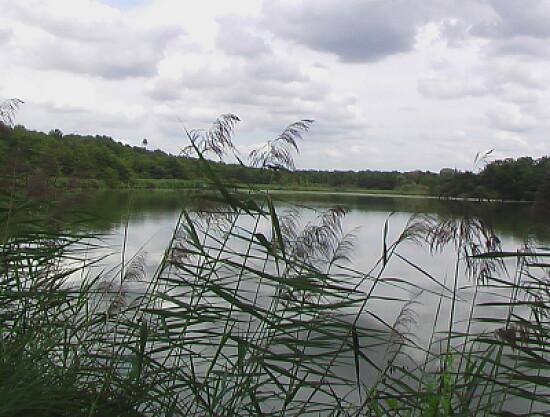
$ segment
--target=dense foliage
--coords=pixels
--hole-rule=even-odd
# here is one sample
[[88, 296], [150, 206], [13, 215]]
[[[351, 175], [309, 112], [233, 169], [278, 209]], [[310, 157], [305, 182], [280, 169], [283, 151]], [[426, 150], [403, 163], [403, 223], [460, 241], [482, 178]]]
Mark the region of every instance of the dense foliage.
[[[65, 135], [56, 128], [47, 134], [26, 129], [22, 126], [9, 127], [2, 124], [0, 128], [0, 174], [5, 178], [18, 178], [31, 188], [39, 191], [54, 179], [60, 186], [125, 187], [201, 187], [206, 179], [195, 158], [168, 154], [160, 150], [147, 150], [145, 140], [142, 146], [132, 146], [118, 142], [107, 136], [83, 136], [72, 134]], [[528, 156], [516, 160], [510, 159], [488, 163], [478, 174], [445, 169], [438, 174], [420, 171], [407, 172], [387, 171], [332, 171], [300, 170], [292, 172], [279, 166], [276, 170], [233, 164], [214, 163], [212, 169], [221, 170], [224, 177], [236, 184], [252, 184], [305, 189], [372, 190], [389, 190], [403, 193], [436, 195], [449, 197], [527, 201], [540, 200], [544, 206], [550, 199], [550, 157], [533, 159]]]
[[[72, 134], [65, 135], [57, 129], [51, 131], [47, 134], [26, 129], [22, 126], [9, 127], [3, 126], [0, 132], [0, 149], [1, 173], [5, 176], [32, 179], [36, 182], [41, 178], [67, 178], [80, 180], [79, 185], [86, 184], [86, 180], [96, 180], [107, 186], [124, 186], [135, 184], [135, 180], [155, 179], [196, 181], [200, 182], [205, 179], [204, 175], [198, 168], [196, 159], [168, 154], [160, 150], [149, 151], [143, 146], [131, 146], [117, 142], [106, 136], [83, 136]], [[291, 173], [283, 168], [276, 171], [243, 166], [236, 164], [216, 164], [218, 169], [222, 169], [225, 177], [237, 183], [324, 187], [338, 187], [389, 190], [410, 188], [423, 191], [434, 190], [437, 183], [437, 174], [417, 171], [409, 173], [366, 171], [355, 172], [323, 171], [299, 171]], [[99, 184], [92, 181], [87, 184]]]
[[516, 160], [512, 159], [499, 160], [487, 164], [481, 172], [477, 175], [470, 172], [455, 172], [440, 179], [440, 192], [442, 196], [460, 197], [487, 198], [522, 201], [532, 201], [538, 199], [549, 199], [550, 197], [545, 190], [550, 182], [550, 157], [535, 159], [528, 157], [523, 157]]
[[0, 153], [4, 174], [13, 174], [19, 178], [41, 175], [52, 178], [60, 177], [101, 180], [108, 184], [127, 183], [135, 178], [151, 178], [155, 179], [168, 178], [186, 179], [197, 176], [195, 163], [187, 158], [176, 158], [161, 151], [149, 151], [142, 147], [133, 147], [117, 142], [106, 136], [83, 136], [72, 134], [64, 135], [58, 130], [52, 130], [49, 134], [28, 130], [21, 126], [16, 126], [12, 129], [4, 127], [1, 132]]

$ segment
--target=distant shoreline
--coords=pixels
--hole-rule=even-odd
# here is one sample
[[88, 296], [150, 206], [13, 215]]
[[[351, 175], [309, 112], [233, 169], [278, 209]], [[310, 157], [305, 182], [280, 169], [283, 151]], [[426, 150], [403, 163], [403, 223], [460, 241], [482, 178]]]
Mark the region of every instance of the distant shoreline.
[[[406, 190], [400, 189], [391, 189], [387, 190], [337, 187], [325, 186], [320, 187], [292, 185], [287, 186], [264, 184], [254, 184], [248, 185], [236, 183], [238, 184], [228, 185], [228, 189], [244, 191], [249, 190], [263, 191], [275, 194], [314, 194], [383, 197], [414, 198], [477, 202], [508, 202], [533, 204], [531, 200], [517, 200], [446, 196], [440, 196], [429, 193], [426, 189], [421, 188], [417, 189], [410, 188]], [[135, 179], [126, 183], [120, 182], [110, 185], [100, 180], [79, 178], [59, 177], [47, 181], [39, 187], [40, 194], [49, 195], [48, 191], [66, 192], [99, 190], [129, 190], [147, 191], [162, 190], [181, 190], [203, 192], [213, 188], [210, 183], [202, 179], [196, 180], [166, 179]]]
[[[502, 203], [519, 203], [532, 204], [533, 201], [500, 200], [498, 199], [483, 199], [468, 197], [444, 197], [425, 193], [404, 192], [400, 190], [356, 189], [347, 189], [339, 190], [335, 188], [327, 187], [321, 187], [317, 188], [311, 187], [268, 187], [267, 184], [255, 184], [253, 188], [237, 184], [234, 189], [240, 191], [253, 190], [275, 194], [289, 194], [330, 195], [378, 197], [415, 198], [454, 201], [480, 202], [485, 203], [497, 202]], [[140, 191], [205, 191], [213, 188], [205, 182], [185, 180], [159, 179], [143, 179], [125, 187], [114, 187], [100, 186], [94, 189], [106, 191], [110, 190], [129, 191], [133, 190]]]

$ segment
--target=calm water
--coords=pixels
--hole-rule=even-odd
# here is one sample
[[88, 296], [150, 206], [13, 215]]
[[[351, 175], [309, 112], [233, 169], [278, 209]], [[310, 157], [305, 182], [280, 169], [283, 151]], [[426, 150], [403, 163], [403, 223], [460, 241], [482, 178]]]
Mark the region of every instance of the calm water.
[[[315, 221], [317, 216], [335, 205], [344, 205], [350, 210], [343, 220], [343, 231], [352, 231], [355, 235], [351, 264], [344, 265], [367, 273], [375, 266], [382, 253], [384, 225], [388, 224], [387, 243], [398, 238], [412, 216], [419, 213], [433, 214], [441, 218], [479, 217], [490, 223], [501, 240], [503, 251], [514, 251], [528, 244], [535, 247], [550, 247], [550, 219], [546, 216], [533, 216], [530, 205], [521, 203], [491, 203], [444, 201], [423, 198], [303, 193], [274, 193], [279, 213], [298, 206], [300, 214], [299, 228]], [[107, 271], [120, 265], [122, 248], [126, 253], [125, 260], [143, 251], [147, 252], [147, 273], [152, 274], [162, 258], [187, 199], [184, 193], [175, 191], [119, 192], [110, 191], [76, 198], [62, 206], [68, 211], [79, 214], [82, 228], [103, 235], [105, 260], [96, 267], [96, 271]], [[402, 243], [396, 252], [409, 262], [395, 257], [384, 272], [383, 278], [403, 280], [409, 284], [380, 286], [375, 294], [380, 298], [369, 303], [368, 308], [390, 325], [395, 321], [405, 303], [414, 302], [414, 322], [410, 330], [419, 345], [427, 348], [433, 329], [444, 331], [448, 323], [448, 314], [437, 320], [433, 314], [440, 302], [442, 311], [448, 311], [450, 302], [440, 296], [444, 286], [451, 288], [457, 256], [453, 246], [449, 246], [440, 253], [434, 254], [425, 246], [411, 243]], [[460, 270], [459, 296], [465, 306], [458, 309], [455, 320], [468, 322], [469, 305], [475, 294], [477, 302], [492, 301], [499, 295], [494, 292], [486, 293], [476, 290], [473, 282]], [[513, 279], [515, 265], [512, 260], [508, 265], [508, 272], [500, 275], [503, 279]], [[503, 312], [490, 307], [483, 310], [483, 317], [491, 315], [502, 317]], [[360, 319], [367, 327], [379, 325], [369, 315]], [[492, 331], [484, 323], [475, 323], [472, 331]], [[413, 360], [421, 362], [424, 354], [419, 351], [409, 352]], [[352, 360], [343, 370], [353, 375]], [[424, 273], [410, 264], [412, 263], [423, 269]], [[385, 296], [399, 301], [386, 301]], [[374, 356], [384, 353], [374, 351]], [[89, 212], [95, 213], [90, 220]]]
[[[384, 223], [388, 223], [387, 243], [391, 243], [399, 236], [413, 215], [419, 213], [435, 214], [440, 218], [459, 218], [465, 215], [479, 217], [490, 223], [501, 240], [503, 251], [514, 251], [528, 244], [548, 247], [550, 243], [550, 220], [544, 216], [533, 216], [530, 204], [518, 203], [490, 203], [446, 201], [425, 198], [303, 193], [274, 193], [280, 214], [292, 207], [300, 207], [300, 218], [299, 227], [304, 227], [327, 209], [336, 205], [346, 206], [350, 210], [343, 220], [343, 231], [352, 231], [355, 235], [351, 264], [344, 265], [363, 272], [369, 272], [382, 254]], [[122, 249], [125, 248], [125, 260], [143, 251], [147, 252], [147, 272], [152, 274], [158, 265], [171, 238], [180, 213], [187, 200], [185, 193], [174, 191], [119, 192], [109, 191], [81, 197], [64, 206], [73, 212], [81, 210], [81, 219], [91, 217], [85, 213], [94, 212], [94, 220], [81, 222], [84, 228], [96, 232], [102, 233], [105, 245], [103, 252], [108, 257], [95, 269], [101, 272], [120, 265]], [[433, 308], [443, 285], [451, 286], [457, 256], [454, 247], [450, 245], [440, 253], [432, 254], [425, 245], [402, 243], [396, 252], [410, 262], [395, 257], [384, 272], [384, 277], [401, 279], [415, 286], [388, 287], [379, 294], [398, 298], [404, 301], [413, 300], [418, 304], [415, 309], [418, 321], [429, 320], [433, 315]], [[388, 304], [373, 302], [370, 307], [380, 311], [383, 318], [391, 323], [399, 312], [399, 304], [388, 309]], [[472, 296], [471, 280], [461, 270], [459, 286], [464, 287], [462, 295], [466, 301]], [[432, 276], [432, 280], [409, 263], [414, 263]], [[509, 272], [513, 275], [514, 263], [509, 261]]]
[[[398, 237], [413, 214], [420, 213], [434, 214], [442, 218], [458, 218], [465, 215], [483, 218], [490, 223], [501, 241], [504, 250], [515, 250], [522, 247], [528, 242], [535, 245], [550, 246], [550, 216], [533, 215], [529, 203], [493, 203], [442, 201], [434, 199], [406, 197], [368, 196], [363, 195], [300, 193], [273, 193], [278, 202], [278, 211], [282, 212], [290, 207], [301, 207], [301, 227], [315, 220], [316, 216], [336, 205], [346, 206], [350, 211], [343, 220], [344, 231], [354, 231], [356, 235], [352, 267], [361, 270], [368, 271], [381, 254], [384, 224], [388, 220], [389, 230], [387, 240], [391, 242]], [[78, 214], [80, 226], [87, 230], [102, 233], [112, 252], [123, 246], [124, 234], [127, 233], [126, 252], [131, 255], [143, 250], [147, 251], [151, 266], [160, 259], [172, 234], [179, 215], [187, 200], [185, 193], [174, 191], [145, 191], [133, 192], [110, 191], [77, 197], [62, 206], [66, 210]], [[413, 260], [440, 274], [444, 274], [448, 263], [439, 256], [433, 257], [426, 248], [408, 244], [400, 250]]]

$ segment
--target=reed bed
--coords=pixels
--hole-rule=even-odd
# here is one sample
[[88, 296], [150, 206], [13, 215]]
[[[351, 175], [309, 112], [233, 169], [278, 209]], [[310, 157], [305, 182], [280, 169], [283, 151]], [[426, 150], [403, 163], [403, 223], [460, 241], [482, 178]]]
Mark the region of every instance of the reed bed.
[[[224, 115], [207, 131], [189, 131], [187, 152], [197, 157], [212, 189], [197, 204], [185, 206], [154, 275], [146, 275], [146, 253], [127, 254], [123, 247], [118, 269], [91, 275], [89, 266], [99, 261], [94, 250], [102, 242], [97, 237], [67, 232], [51, 224], [45, 203], [19, 201], [13, 192], [2, 195], [0, 214], [2, 233], [0, 252], [0, 416], [411, 416], [479, 416], [550, 415], [549, 265], [550, 248], [526, 246], [515, 252], [503, 252], [490, 226], [479, 218], [446, 219], [427, 216], [415, 216], [395, 241], [387, 241], [387, 221], [379, 258], [370, 271], [355, 271], [346, 262], [353, 251], [354, 231], [343, 230], [342, 221], [348, 210], [336, 206], [299, 229], [297, 210], [279, 212], [269, 193], [252, 189], [237, 191], [221, 177], [206, 157], [210, 153], [218, 157], [236, 152], [231, 139], [237, 116]], [[254, 166], [276, 170], [293, 168], [291, 156], [312, 121], [306, 120], [290, 125], [283, 134], [249, 156]], [[435, 253], [450, 245], [456, 254], [454, 275], [445, 281], [399, 253], [401, 245], [424, 244]], [[391, 295], [392, 287], [414, 293], [429, 292], [434, 303], [432, 323], [417, 323], [415, 300]], [[388, 276], [387, 269], [392, 262], [404, 262], [436, 285], [424, 289], [402, 277]], [[429, 340], [418, 340], [414, 332], [419, 325], [431, 329]], [[390, 305], [399, 313], [389, 321], [378, 309]]]

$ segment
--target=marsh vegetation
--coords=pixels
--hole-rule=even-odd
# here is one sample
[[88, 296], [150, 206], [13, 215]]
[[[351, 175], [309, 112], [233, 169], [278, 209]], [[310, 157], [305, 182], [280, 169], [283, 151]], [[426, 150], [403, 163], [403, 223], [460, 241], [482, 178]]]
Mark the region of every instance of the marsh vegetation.
[[[231, 139], [236, 117], [229, 115], [221, 117], [209, 131], [188, 131], [189, 148], [211, 191], [186, 198], [161, 258], [149, 269], [145, 251], [127, 251], [128, 234], [123, 237], [117, 265], [104, 269], [94, 268], [104, 257], [102, 237], [53, 220], [50, 205], [42, 200], [32, 201], [8, 187], [1, 200], [0, 295], [0, 416], [290, 416], [295, 415], [358, 416], [432, 416], [549, 415], [549, 319], [549, 247], [528, 242], [516, 251], [506, 250], [484, 217], [475, 216], [414, 215], [395, 236], [390, 233], [391, 216], [381, 225], [378, 255], [368, 268], [356, 269], [349, 266], [356, 232], [342, 227], [349, 209], [339, 205], [310, 215], [304, 223], [298, 210], [278, 205], [271, 194], [253, 188], [237, 191], [218, 170], [219, 166], [205, 159], [209, 152], [221, 157], [234, 150]], [[250, 158], [259, 169], [289, 168], [293, 149], [311, 121], [303, 121], [290, 127]], [[449, 251], [454, 255], [451, 275], [434, 276], [422, 265], [404, 256], [402, 248], [411, 244], [423, 245], [431, 252]], [[425, 286], [390, 271], [397, 261], [431, 284]], [[419, 323], [414, 304], [428, 293], [432, 314]], [[415, 337], [415, 327], [422, 327], [424, 337]]]

